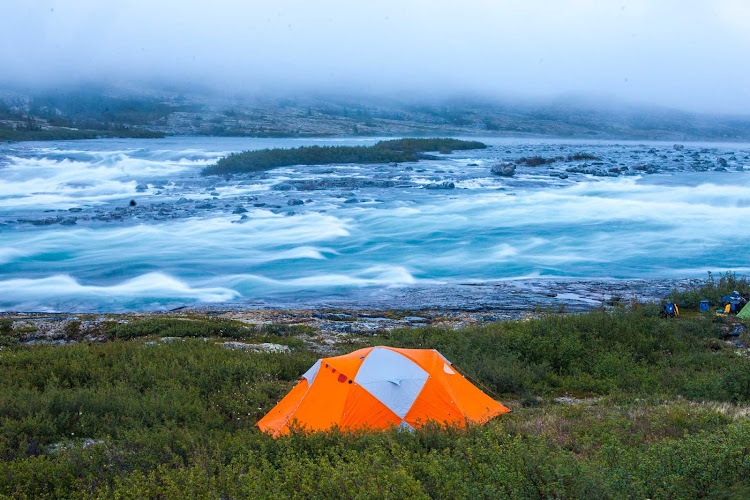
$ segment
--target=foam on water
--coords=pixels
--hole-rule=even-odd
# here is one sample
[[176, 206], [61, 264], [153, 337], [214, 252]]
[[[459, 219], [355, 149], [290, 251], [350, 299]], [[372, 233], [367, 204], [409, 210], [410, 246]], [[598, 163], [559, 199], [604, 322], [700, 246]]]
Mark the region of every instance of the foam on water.
[[[708, 271], [750, 271], [749, 233], [740, 221], [750, 220], [750, 172], [711, 172], [622, 177], [573, 176], [563, 181], [535, 169], [520, 168], [510, 180], [491, 175], [488, 168], [511, 148], [523, 150], [519, 155], [554, 154], [566, 144], [496, 141], [499, 147], [420, 163], [411, 174], [401, 166], [290, 167], [255, 176], [230, 180], [200, 177], [200, 168], [231, 150], [316, 143], [311, 141], [182, 139], [159, 142], [138, 140], [84, 141], [18, 148], [8, 152], [0, 165], [0, 214], [8, 222], [0, 225], [0, 309], [87, 310], [162, 308], [184, 304], [264, 301], [284, 296], [290, 304], [303, 292], [307, 302], [352, 290], [484, 283], [533, 277], [630, 278], [697, 277]], [[172, 220], [148, 219], [148, 210], [121, 222], [37, 227], [14, 223], [14, 217], [48, 208], [99, 207], [103, 210], [125, 206], [140, 182], [165, 187], [138, 193], [139, 207], [151, 197], [167, 204], [182, 200], [207, 200], [218, 207]], [[412, 187], [384, 188], [323, 188], [303, 192], [274, 190], [273, 185], [317, 179], [398, 179], [406, 174]], [[595, 153], [623, 161], [642, 146], [599, 144]], [[458, 189], [425, 191], [423, 184], [453, 180]], [[309, 198], [303, 206], [287, 206], [288, 198]], [[247, 209], [244, 220], [230, 212], [239, 204]], [[344, 203], [353, 196], [359, 203]]]
[[57, 151], [52, 148], [40, 148], [27, 157], [9, 155], [0, 165], [0, 208], [16, 209], [31, 206], [48, 208], [67, 207], [73, 204], [99, 204], [112, 200], [135, 195], [137, 184], [148, 181], [166, 180], [183, 174], [196, 172], [202, 167], [215, 161], [218, 155], [205, 155], [195, 158], [196, 153], [189, 151], [172, 151], [169, 155], [159, 152], [152, 153], [144, 149], [101, 152], [66, 150]]
[[85, 285], [68, 275], [56, 275], [35, 279], [20, 278], [0, 281], [0, 288], [14, 291], [12, 301], [8, 296], [0, 295], [0, 307], [7, 308], [11, 305], [20, 309], [53, 311], [63, 308], [76, 311], [79, 307], [75, 302], [83, 302], [113, 305], [118, 309], [130, 305], [139, 306], [166, 303], [176, 300], [184, 300], [208, 303], [229, 301], [240, 296], [239, 292], [223, 287], [212, 287], [208, 288], [192, 287], [183, 281], [161, 273], [154, 272], [145, 274], [113, 285]]

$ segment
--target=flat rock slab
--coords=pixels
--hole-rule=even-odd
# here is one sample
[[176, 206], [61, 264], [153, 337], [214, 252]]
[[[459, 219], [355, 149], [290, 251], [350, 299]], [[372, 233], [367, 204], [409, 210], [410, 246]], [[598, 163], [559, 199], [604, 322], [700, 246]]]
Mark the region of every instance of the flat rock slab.
[[284, 345], [269, 343], [251, 344], [240, 342], [223, 342], [222, 346], [230, 349], [249, 350], [265, 352], [286, 353], [290, 353], [291, 351], [289, 347]]

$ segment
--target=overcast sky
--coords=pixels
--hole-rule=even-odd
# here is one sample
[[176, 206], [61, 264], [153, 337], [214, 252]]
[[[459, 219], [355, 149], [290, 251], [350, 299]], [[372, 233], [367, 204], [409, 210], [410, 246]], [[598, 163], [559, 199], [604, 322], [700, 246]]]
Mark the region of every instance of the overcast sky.
[[750, 0], [345, 0], [56, 0], [2, 0], [0, 19], [0, 78], [10, 82], [48, 85], [94, 81], [114, 84], [153, 80], [175, 83], [194, 83], [231, 91], [285, 91], [299, 94], [312, 90], [430, 95], [480, 93], [496, 96], [550, 97], [568, 93], [590, 94], [701, 111], [750, 113]]

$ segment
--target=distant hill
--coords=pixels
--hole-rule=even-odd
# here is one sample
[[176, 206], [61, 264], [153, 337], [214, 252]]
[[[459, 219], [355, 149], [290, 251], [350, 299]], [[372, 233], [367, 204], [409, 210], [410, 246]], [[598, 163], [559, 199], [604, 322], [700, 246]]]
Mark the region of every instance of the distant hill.
[[541, 101], [470, 99], [437, 99], [310, 96], [289, 98], [221, 96], [207, 92], [89, 87], [33, 93], [0, 89], [0, 140], [32, 140], [83, 138], [100, 136], [145, 137], [173, 135], [253, 136], [258, 137], [333, 136], [438, 136], [453, 135], [555, 137], [596, 139], [750, 141], [750, 117], [725, 116], [694, 113], [662, 108], [572, 97]]

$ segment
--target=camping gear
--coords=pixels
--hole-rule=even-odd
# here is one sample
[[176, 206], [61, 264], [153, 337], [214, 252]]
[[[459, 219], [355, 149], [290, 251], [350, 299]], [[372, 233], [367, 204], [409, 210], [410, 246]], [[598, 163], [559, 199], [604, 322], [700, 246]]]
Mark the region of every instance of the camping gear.
[[744, 307], [737, 315], [738, 318], [746, 319], [750, 319], [750, 303], [749, 303], [744, 306]]
[[664, 310], [663, 312], [665, 316], [666, 316], [672, 317], [679, 316], [679, 310], [676, 304], [672, 303], [668, 303], [664, 305]]
[[732, 300], [734, 299], [730, 296], [722, 296], [722, 303], [729, 307], [729, 309], [725, 311], [728, 313], [731, 312], [737, 312], [739, 301], [737, 300]]
[[256, 424], [261, 430], [276, 436], [288, 433], [291, 427], [297, 426], [307, 430], [325, 430], [337, 426], [343, 429], [369, 428], [374, 429], [385, 429], [393, 426], [408, 429], [416, 428], [430, 421], [447, 424], [483, 423], [510, 410], [488, 396], [465, 378], [435, 349], [407, 349], [379, 346], [361, 349], [345, 355], [318, 360], [301, 378], [300, 382], [269, 412]]
[[722, 303], [729, 306], [729, 310], [726, 312], [732, 312], [736, 314], [740, 312], [747, 303], [747, 299], [743, 297], [735, 290], [731, 295], [727, 296], [721, 296]]
[[700, 312], [708, 312], [710, 309], [710, 304], [708, 300], [701, 300], [700, 303], [699, 308]]

